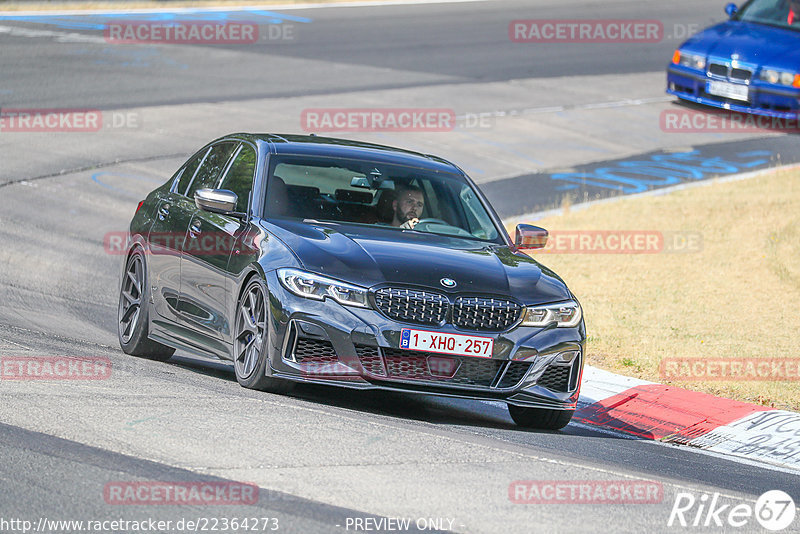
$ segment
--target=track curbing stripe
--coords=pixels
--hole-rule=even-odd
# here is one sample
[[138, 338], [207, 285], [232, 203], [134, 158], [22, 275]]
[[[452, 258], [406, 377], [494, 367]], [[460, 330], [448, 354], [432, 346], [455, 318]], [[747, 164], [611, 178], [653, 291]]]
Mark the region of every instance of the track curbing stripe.
[[572, 419], [576, 422], [610, 431], [621, 432], [638, 438], [694, 447], [724, 455], [745, 458], [764, 464], [769, 464], [800, 470], [800, 413], [775, 409], [750, 403], [718, 397], [708, 394], [622, 376], [587, 365], [584, 371], [579, 408]]

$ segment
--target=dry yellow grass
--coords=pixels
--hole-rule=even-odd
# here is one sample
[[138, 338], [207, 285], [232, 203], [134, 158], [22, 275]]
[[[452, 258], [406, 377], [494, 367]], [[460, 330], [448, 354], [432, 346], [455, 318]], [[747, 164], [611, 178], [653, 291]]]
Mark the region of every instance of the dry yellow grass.
[[[535, 221], [552, 232], [582, 230], [644, 230], [698, 232], [702, 235], [702, 249], [696, 253], [622, 254], [544, 254], [533, 252], [532, 256], [561, 275], [583, 304], [588, 334], [587, 363], [622, 374], [660, 382], [669, 382], [660, 377], [659, 364], [664, 357], [703, 358], [800, 358], [800, 171], [773, 171], [751, 179], [698, 187], [658, 196], [625, 199]], [[769, 382], [762, 381], [690, 382], [674, 384], [717, 395], [782, 408], [800, 410], [800, 381]]]

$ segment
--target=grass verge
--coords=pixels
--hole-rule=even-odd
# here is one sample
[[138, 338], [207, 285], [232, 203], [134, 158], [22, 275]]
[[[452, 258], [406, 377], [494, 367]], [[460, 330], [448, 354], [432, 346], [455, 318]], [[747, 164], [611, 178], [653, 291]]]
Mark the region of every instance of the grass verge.
[[692, 252], [643, 254], [530, 253], [534, 258], [559, 273], [582, 303], [588, 332], [587, 363], [618, 373], [772, 407], [800, 410], [800, 381], [725, 381], [711, 380], [673, 381], [661, 375], [660, 366], [663, 358], [700, 358], [707, 362], [735, 358], [800, 358], [800, 170], [768, 172], [750, 179], [681, 190], [659, 196], [631, 198], [572, 211], [567, 206], [562, 214], [535, 221], [556, 236], [561, 232], [590, 231], [661, 231], [671, 240], [675, 233], [702, 237], [702, 245]]

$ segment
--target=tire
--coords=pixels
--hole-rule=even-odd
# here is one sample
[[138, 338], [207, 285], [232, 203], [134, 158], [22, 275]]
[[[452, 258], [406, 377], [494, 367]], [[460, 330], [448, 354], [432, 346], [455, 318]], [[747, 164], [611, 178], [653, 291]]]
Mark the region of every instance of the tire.
[[560, 410], [520, 407], [512, 404], [508, 404], [509, 413], [511, 417], [517, 425], [522, 427], [549, 430], [558, 430], [563, 428], [568, 425], [575, 410]]
[[236, 378], [240, 385], [246, 388], [277, 393], [285, 393], [291, 390], [294, 386], [293, 382], [266, 376], [266, 372], [269, 361], [269, 331], [268, 324], [269, 314], [267, 306], [266, 289], [260, 277], [256, 276], [248, 282], [237, 305], [235, 323], [235, 333], [233, 344], [234, 367]]
[[121, 284], [118, 311], [118, 337], [121, 348], [127, 354], [159, 361], [166, 361], [173, 355], [175, 349], [149, 339], [148, 335], [149, 297], [146, 270], [144, 255], [139, 249], [131, 254], [126, 263], [123, 279]]

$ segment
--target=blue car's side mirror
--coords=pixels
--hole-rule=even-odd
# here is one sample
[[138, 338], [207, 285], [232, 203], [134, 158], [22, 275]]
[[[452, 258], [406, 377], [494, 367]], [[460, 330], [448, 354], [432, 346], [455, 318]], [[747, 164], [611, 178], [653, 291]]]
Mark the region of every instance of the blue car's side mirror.
[[738, 12], [738, 8], [735, 3], [728, 3], [725, 7], [725, 11], [728, 16], [732, 17]]

